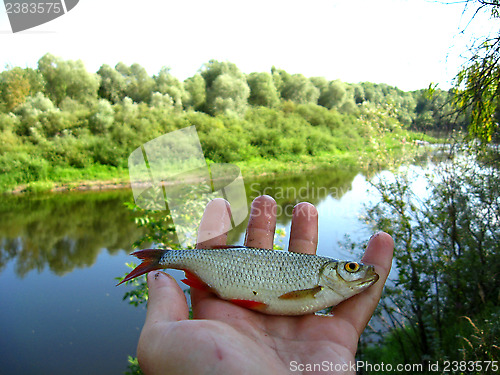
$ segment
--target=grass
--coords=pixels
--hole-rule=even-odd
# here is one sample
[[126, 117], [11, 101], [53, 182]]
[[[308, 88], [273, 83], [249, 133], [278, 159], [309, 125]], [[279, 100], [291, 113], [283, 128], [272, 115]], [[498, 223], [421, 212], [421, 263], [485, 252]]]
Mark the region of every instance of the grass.
[[[339, 168], [349, 168], [358, 169], [368, 172], [389, 167], [395, 163], [402, 162], [406, 159], [411, 159], [421, 148], [414, 147], [410, 144], [403, 148], [399, 143], [394, 143], [387, 148], [379, 149], [368, 149], [363, 152], [348, 152], [322, 153], [318, 155], [282, 155], [274, 159], [255, 157], [244, 161], [234, 162], [240, 169], [243, 177], [254, 177], [268, 175], [294, 174], [308, 171]], [[86, 168], [78, 168], [67, 166], [48, 166], [44, 172], [39, 174], [42, 178], [22, 184], [11, 183], [21, 176], [9, 175], [0, 175], [0, 192], [7, 193], [14, 192], [39, 193], [49, 191], [106, 189], [129, 187], [129, 177], [127, 168], [107, 166], [107, 165], [94, 164]], [[207, 159], [208, 164], [213, 163]]]

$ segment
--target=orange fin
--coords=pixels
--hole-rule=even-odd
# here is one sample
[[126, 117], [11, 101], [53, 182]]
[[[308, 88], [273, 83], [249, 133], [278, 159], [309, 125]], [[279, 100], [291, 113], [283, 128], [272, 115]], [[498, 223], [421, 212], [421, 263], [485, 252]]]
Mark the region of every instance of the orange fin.
[[194, 288], [202, 290], [209, 291], [211, 290], [211, 288], [197, 276], [193, 273], [187, 270], [184, 270], [186, 278], [181, 280], [183, 282], [187, 285]]
[[159, 249], [145, 249], [136, 251], [131, 254], [142, 260], [142, 263], [140, 264], [125, 277], [117, 286], [136, 277], [137, 277], [154, 270], [163, 268], [159, 263], [160, 259], [167, 250]]
[[250, 300], [236, 299], [231, 299], [230, 302], [239, 306], [242, 307], [253, 310], [261, 310], [268, 305], [262, 302]]
[[277, 298], [284, 299], [299, 299], [306, 298], [315, 297], [315, 295], [323, 289], [323, 287], [318, 285], [318, 286], [309, 289], [297, 290], [285, 293]]

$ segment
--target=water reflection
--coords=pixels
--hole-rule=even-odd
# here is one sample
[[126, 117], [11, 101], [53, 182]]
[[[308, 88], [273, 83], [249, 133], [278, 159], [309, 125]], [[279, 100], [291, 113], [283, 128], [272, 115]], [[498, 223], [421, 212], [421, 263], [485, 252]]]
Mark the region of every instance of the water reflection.
[[[352, 181], [358, 172], [351, 169], [327, 169], [295, 175], [291, 175], [279, 178], [271, 177], [261, 177], [253, 179], [245, 178], [245, 185], [247, 196], [248, 207], [257, 196], [265, 194], [272, 196], [277, 201], [277, 223], [286, 226], [290, 223], [293, 208], [298, 202], [306, 201], [317, 206], [323, 201], [329, 197], [339, 199], [352, 188]], [[248, 217], [245, 221], [228, 234], [228, 243], [237, 243], [245, 231], [248, 221]]]
[[21, 278], [34, 269], [40, 272], [46, 267], [59, 276], [78, 268], [89, 267], [95, 263], [98, 255], [104, 247], [111, 255], [122, 249], [129, 250], [134, 240], [141, 235], [141, 231], [136, 227], [123, 203], [132, 199], [130, 191], [114, 191], [110, 192], [85, 192], [54, 194], [39, 196], [0, 196], [0, 270], [4, 269], [8, 261], [14, 260], [15, 273]]
[[[132, 201], [132, 193], [128, 190], [104, 192], [78, 192], [29, 196], [0, 196], [0, 272], [9, 261], [13, 261], [16, 275], [22, 277], [34, 270], [41, 272], [47, 267], [53, 274], [62, 275], [70, 272], [77, 268], [84, 268], [92, 266], [103, 249], [112, 254], [123, 249], [130, 252], [132, 244], [143, 234], [133, 221], [131, 212], [125, 207], [124, 202]], [[292, 208], [300, 201], [307, 201], [316, 205], [328, 197], [338, 199], [351, 189], [351, 183], [357, 172], [349, 170], [325, 170], [278, 179], [267, 177], [255, 179], [245, 179], [248, 206], [258, 195], [265, 194], [273, 196], [278, 204], [277, 217], [278, 224], [287, 225], [291, 219]], [[246, 228], [247, 220], [229, 233], [229, 243], [235, 243], [240, 239]]]

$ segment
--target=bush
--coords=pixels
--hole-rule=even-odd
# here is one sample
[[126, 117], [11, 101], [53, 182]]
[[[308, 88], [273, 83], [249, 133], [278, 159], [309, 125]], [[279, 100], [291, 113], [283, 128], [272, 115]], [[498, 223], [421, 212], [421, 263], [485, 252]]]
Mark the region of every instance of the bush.
[[36, 181], [47, 179], [50, 173], [52, 167], [48, 161], [40, 157], [34, 153], [29, 153], [27, 149], [26, 151], [8, 152], [0, 155], [0, 188], [5, 189], [20, 184], [24, 184]]

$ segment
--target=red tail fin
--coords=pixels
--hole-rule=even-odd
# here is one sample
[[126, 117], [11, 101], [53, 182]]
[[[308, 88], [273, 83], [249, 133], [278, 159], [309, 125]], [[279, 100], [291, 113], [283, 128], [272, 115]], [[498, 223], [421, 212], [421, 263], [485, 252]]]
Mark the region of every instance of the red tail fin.
[[159, 261], [163, 254], [169, 250], [155, 249], [145, 249], [136, 251], [131, 254], [142, 260], [142, 263], [140, 264], [125, 277], [117, 286], [136, 277], [140, 276], [150, 271], [162, 268], [159, 263]]

